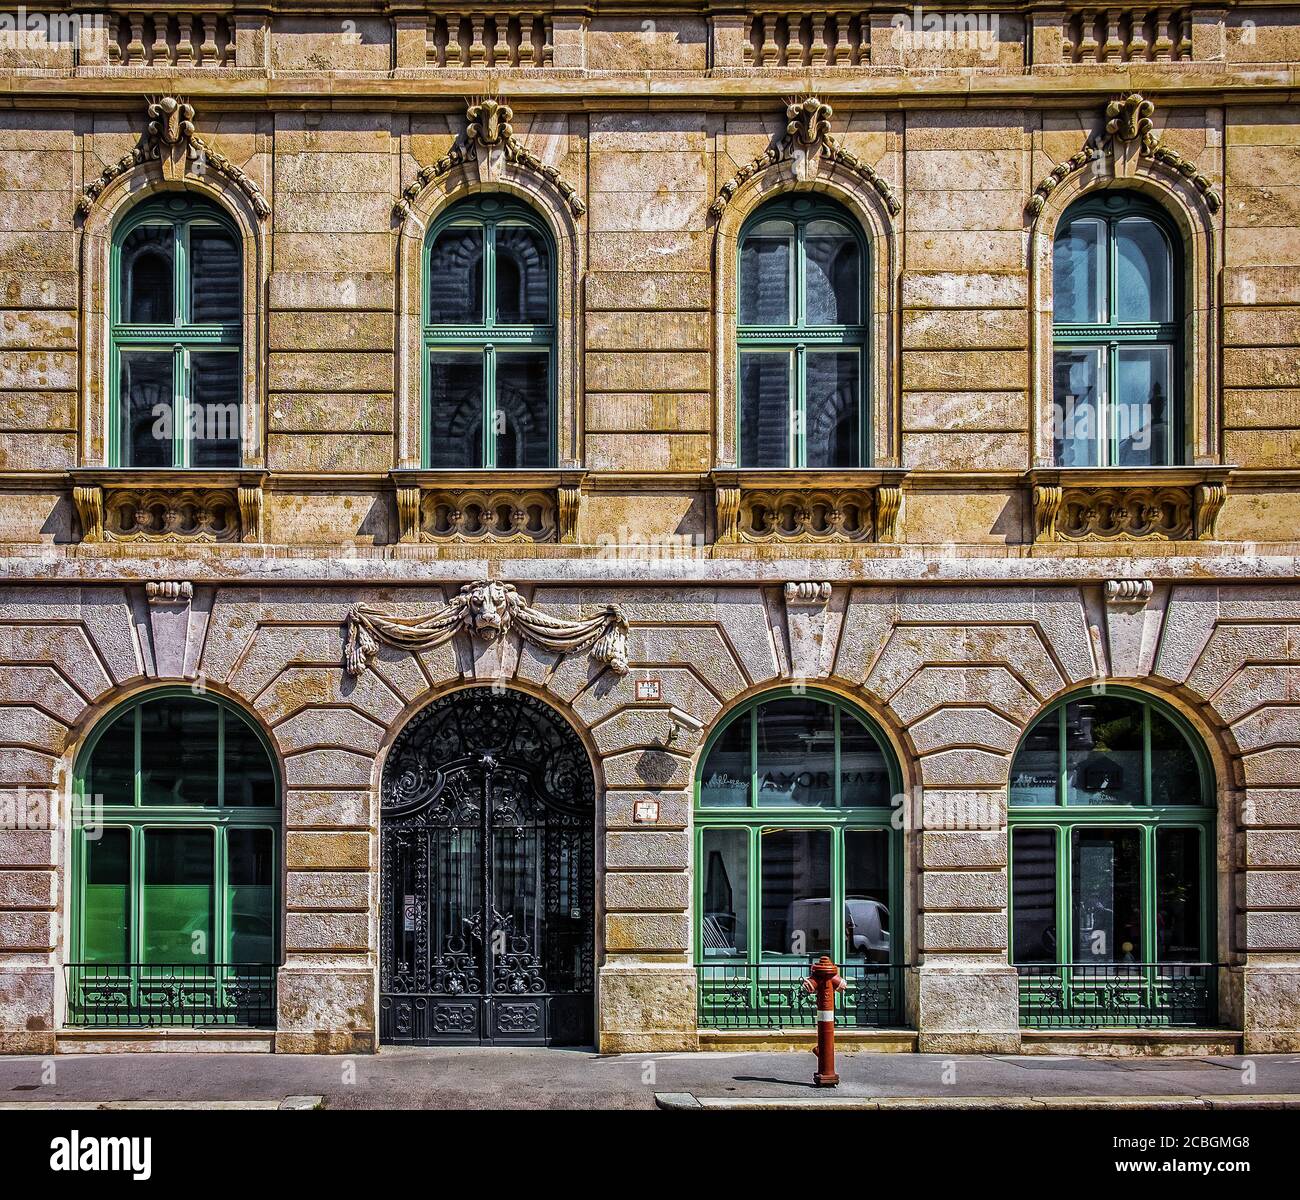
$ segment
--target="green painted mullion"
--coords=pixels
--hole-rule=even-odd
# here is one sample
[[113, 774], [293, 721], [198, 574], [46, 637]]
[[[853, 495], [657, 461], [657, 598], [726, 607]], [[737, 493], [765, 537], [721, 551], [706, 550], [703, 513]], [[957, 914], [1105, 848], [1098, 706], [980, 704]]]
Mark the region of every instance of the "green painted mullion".
[[213, 875], [215, 889], [213, 919], [213, 943], [209, 948], [210, 967], [214, 979], [221, 980], [221, 967], [232, 961], [230, 936], [232, 931], [231, 926], [228, 899], [228, 887], [229, 871], [227, 829], [223, 827], [213, 827], [213, 853], [215, 857]]
[[807, 434], [806, 423], [807, 385], [807, 349], [801, 342], [794, 349], [791, 395], [791, 408], [789, 416], [790, 449], [791, 467], [805, 468], [807, 464]]
[[483, 350], [483, 419], [482, 442], [483, 464], [484, 468], [495, 468], [496, 464], [496, 356], [495, 347], [489, 343]]
[[223, 706], [217, 705], [218, 726], [217, 753], [217, 804], [219, 808], [224, 808], [225, 804], [225, 728], [226, 712]]
[[189, 464], [190, 450], [188, 431], [190, 414], [188, 405], [189, 373], [188, 352], [180, 343], [173, 346], [173, 404], [171, 429], [173, 467], [184, 468]]
[[830, 829], [831, 845], [829, 892], [832, 922], [830, 945], [830, 952], [837, 965], [844, 964], [847, 949], [845, 939], [844, 909], [846, 889], [846, 853], [844, 843], [846, 831], [842, 825]]
[[1059, 753], [1058, 786], [1058, 803], [1061, 808], [1067, 807], [1068, 801], [1068, 767], [1066, 705], [1060, 705], [1056, 712]]

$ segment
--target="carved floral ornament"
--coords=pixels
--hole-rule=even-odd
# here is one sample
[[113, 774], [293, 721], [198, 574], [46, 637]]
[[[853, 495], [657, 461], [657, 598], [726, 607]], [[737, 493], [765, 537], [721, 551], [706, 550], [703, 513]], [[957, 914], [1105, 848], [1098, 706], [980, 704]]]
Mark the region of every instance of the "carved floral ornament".
[[512, 127], [513, 109], [496, 98], [484, 98], [469, 103], [466, 109], [466, 130], [441, 159], [422, 168], [394, 206], [395, 213], [402, 218], [409, 216], [416, 201], [429, 186], [456, 168], [473, 160], [478, 164], [480, 178], [490, 180], [498, 178], [502, 166], [507, 164], [536, 176], [558, 192], [574, 216], [584, 215], [586, 207], [576, 190], [557, 170], [526, 149], [515, 135]]
[[1026, 210], [1035, 218], [1041, 213], [1050, 194], [1067, 178], [1090, 163], [1101, 161], [1108, 152], [1113, 157], [1121, 144], [1135, 144], [1140, 155], [1166, 165], [1188, 180], [1204, 200], [1211, 213], [1216, 213], [1222, 207], [1222, 198], [1196, 164], [1175, 150], [1161, 143], [1154, 134], [1154, 102], [1144, 98], [1138, 93], [1130, 93], [1106, 105], [1104, 132], [1089, 138], [1078, 152], [1056, 166], [1037, 186]]
[[865, 181], [881, 196], [891, 217], [897, 215], [902, 209], [889, 184], [874, 168], [840, 145], [830, 132], [828, 123], [833, 114], [832, 106], [811, 95], [803, 99], [791, 99], [786, 108], [786, 131], [780, 140], [738, 170], [721, 188], [709, 211], [714, 218], [719, 218], [739, 188], [749, 179], [769, 167], [790, 162], [797, 177], [804, 178], [818, 161], [836, 164]]
[[199, 176], [211, 170], [225, 178], [245, 195], [260, 220], [270, 216], [270, 205], [256, 183], [242, 170], [197, 134], [194, 122], [195, 111], [192, 105], [174, 96], [166, 96], [147, 103], [148, 124], [136, 147], [103, 170], [98, 177], [85, 188], [76, 208], [77, 216], [85, 217], [108, 185], [134, 168], [153, 162], [173, 164], [183, 176], [188, 170]]
[[463, 586], [453, 600], [424, 617], [405, 618], [392, 616], [375, 607], [363, 604], [353, 607], [345, 622], [344, 666], [349, 676], [360, 677], [376, 657], [381, 643], [416, 653], [442, 645], [462, 631], [492, 643], [514, 632], [537, 648], [561, 654], [589, 651], [595, 662], [608, 665], [616, 675], [627, 675], [627, 621], [618, 605], [607, 605], [599, 615], [585, 620], [568, 620], [551, 616], [529, 605], [511, 584], [493, 580], [478, 580]]

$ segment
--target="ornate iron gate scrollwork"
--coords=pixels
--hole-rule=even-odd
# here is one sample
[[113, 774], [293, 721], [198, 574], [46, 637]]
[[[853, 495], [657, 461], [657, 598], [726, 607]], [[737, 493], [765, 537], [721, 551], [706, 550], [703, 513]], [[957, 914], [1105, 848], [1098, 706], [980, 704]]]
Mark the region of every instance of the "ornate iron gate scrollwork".
[[594, 1042], [594, 780], [588, 756], [577, 734], [548, 706], [527, 694], [474, 688], [444, 696], [416, 716], [397, 738], [385, 767], [381, 790], [381, 1041], [418, 1044], [500, 1042], [584, 1045]]

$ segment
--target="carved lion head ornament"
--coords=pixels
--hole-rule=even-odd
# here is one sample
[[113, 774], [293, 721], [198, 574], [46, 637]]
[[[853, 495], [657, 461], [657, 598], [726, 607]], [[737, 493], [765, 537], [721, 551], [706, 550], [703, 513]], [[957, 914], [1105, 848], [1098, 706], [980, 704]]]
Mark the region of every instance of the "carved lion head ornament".
[[522, 605], [522, 599], [514, 586], [497, 581], [479, 581], [462, 587], [460, 594], [468, 608], [467, 623], [472, 632], [491, 642], [510, 632], [514, 622], [514, 611]]

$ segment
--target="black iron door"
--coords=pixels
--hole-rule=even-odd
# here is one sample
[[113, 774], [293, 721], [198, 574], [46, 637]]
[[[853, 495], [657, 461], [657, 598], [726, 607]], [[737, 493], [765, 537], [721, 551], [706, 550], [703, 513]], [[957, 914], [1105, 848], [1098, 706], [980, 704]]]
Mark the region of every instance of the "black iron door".
[[385, 769], [381, 792], [381, 1042], [421, 1044], [489, 1042], [588, 1045], [594, 1041], [594, 782], [586, 752], [573, 730], [543, 703], [522, 693], [469, 689], [442, 698], [412, 720], [397, 738]]

